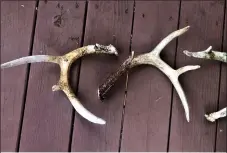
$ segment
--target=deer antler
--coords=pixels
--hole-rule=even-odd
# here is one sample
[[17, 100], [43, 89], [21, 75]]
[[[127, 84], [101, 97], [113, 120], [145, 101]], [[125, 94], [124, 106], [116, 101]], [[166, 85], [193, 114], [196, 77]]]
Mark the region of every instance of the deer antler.
[[205, 114], [206, 119], [211, 122], [213, 122], [218, 119], [221, 118], [226, 117], [227, 111], [227, 107], [223, 108], [216, 112], [210, 113], [209, 115]]
[[62, 90], [66, 95], [77, 112], [82, 116], [91, 122], [99, 124], [105, 124], [106, 122], [102, 119], [97, 117], [91, 113], [85, 108], [83, 106], [80, 102], [76, 97], [71, 88], [69, 84], [68, 77], [70, 68], [72, 63], [79, 58], [85, 55], [92, 54], [97, 54], [101, 53], [112, 54], [118, 55], [117, 51], [115, 47], [111, 45], [106, 46], [98, 44], [94, 45], [90, 45], [79, 48], [72, 51], [62, 56], [39, 55], [29, 56], [24, 57], [5, 63], [1, 64], [1, 69], [6, 68], [12, 67], [24, 64], [30, 63], [45, 62], [49, 62], [57, 64], [60, 66], [60, 78], [57, 84], [52, 87], [52, 91]]
[[212, 50], [212, 46], [209, 46], [206, 50], [202, 51], [194, 52], [190, 52], [186, 50], [183, 51], [184, 54], [190, 57], [192, 57], [204, 59], [215, 60], [227, 63], [227, 53], [225, 52], [221, 52]]
[[[213, 60], [220, 61], [226, 63], [227, 63], [227, 53], [225, 52], [221, 52], [212, 50], [212, 46], [209, 46], [206, 50], [202, 51], [195, 52], [191, 52], [187, 51], [188, 50], [183, 51], [185, 55], [190, 56], [188, 57], [193, 57], [197, 58]], [[205, 114], [205, 118], [209, 121], [214, 122], [215, 120], [226, 116], [226, 108], [227, 107], [223, 108], [216, 112], [210, 113], [209, 115]]]
[[118, 78], [124, 73], [130, 69], [136, 66], [142, 65], [143, 64], [152, 65], [159, 69], [161, 71], [169, 78], [176, 90], [182, 102], [184, 108], [187, 121], [189, 122], [189, 109], [185, 94], [178, 80], [178, 77], [182, 74], [188, 71], [193, 70], [200, 68], [201, 67], [197, 65], [195, 66], [185, 66], [176, 70], [173, 69], [160, 58], [160, 54], [163, 49], [170, 41], [179, 36], [183, 34], [187, 31], [189, 30], [189, 26], [186, 27], [178, 30], [171, 33], [160, 42], [151, 52], [139, 55], [137, 57], [133, 57], [134, 53], [132, 50], [132, 56], [128, 58], [120, 67], [115, 73], [111, 74], [103, 84], [99, 86], [98, 92], [98, 96], [100, 100], [104, 99], [107, 93], [115, 83]]

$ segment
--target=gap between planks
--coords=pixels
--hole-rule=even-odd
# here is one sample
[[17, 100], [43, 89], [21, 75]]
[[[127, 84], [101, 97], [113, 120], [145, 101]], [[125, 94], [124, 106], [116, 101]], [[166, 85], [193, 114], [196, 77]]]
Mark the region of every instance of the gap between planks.
[[[226, 38], [225, 39], [226, 35], [225, 37], [225, 31], [227, 31], [227, 25], [225, 25], [227, 22], [224, 20], [226, 20], [227, 12], [226, 8], [227, 4], [226, 5], [227, 1], [227, 0], [225, 0], [224, 7], [223, 23], [222, 28], [222, 38], [221, 47], [221, 51], [224, 52], [224, 42]], [[222, 68], [224, 63], [220, 62], [219, 79], [218, 97], [217, 102], [216, 111], [218, 111], [220, 109], [222, 108], [219, 108], [220, 100], [221, 92], [220, 94], [221, 90], [222, 74]], [[217, 150], [217, 141], [218, 135], [217, 137], [218, 133], [218, 127], [219, 121], [217, 121], [216, 124], [215, 137], [214, 148], [214, 152], [218, 151]]]
[[[20, 148], [21, 133], [22, 131], [24, 115], [26, 101], [28, 85], [29, 80], [30, 68], [31, 64], [29, 63], [26, 68], [25, 80], [23, 96], [23, 101], [22, 105], [20, 121], [18, 134], [17, 139], [16, 151], [19, 152]], [[32, 30], [30, 41], [29, 52], [29, 56], [31, 56], [33, 51], [34, 39], [36, 27], [36, 24], [38, 12], [39, 0], [36, 0], [36, 4], [35, 5], [33, 21]]]
[[[167, 145], [167, 152], [169, 152], [170, 137], [171, 129], [172, 112], [173, 102], [174, 91], [175, 89], [173, 85], [171, 85], [171, 102], [170, 107], [169, 122], [168, 132]], [[181, 6], [182, 0], [180, 0], [179, 3], [178, 18], [177, 25], [177, 29], [181, 28], [180, 27], [181, 10]], [[178, 46], [179, 40], [178, 42], [179, 38], [177, 36], [176, 40], [176, 44], [175, 48], [176, 46], [175, 50], [174, 63], [173, 67], [175, 70], [176, 66], [177, 52]]]
[[[69, 139], [68, 152], [71, 152], [73, 139], [73, 131], [74, 127], [75, 115], [75, 110], [72, 106], [72, 114], [71, 123], [70, 134]], [[88, 3], [90, 3], [86, 0], [85, 5], [84, 17], [83, 24], [83, 29], [82, 36], [80, 44], [80, 47], [82, 47], [84, 43], [85, 32], [86, 26], [87, 15], [88, 7]], [[78, 72], [77, 79], [77, 83], [75, 93], [76, 94], [78, 93], [79, 83], [80, 77], [81, 63], [81, 59], [78, 59], [78, 67], [77, 74]]]
[[[127, 96], [128, 82], [129, 74], [128, 71], [126, 75], [125, 90], [123, 104], [122, 114], [121, 123], [120, 133], [119, 144], [118, 152], [121, 152], [122, 136], [123, 132], [124, 121], [125, 113], [125, 109], [127, 101]], [[136, 4], [135, 0], [133, 0], [133, 13], [132, 18], [131, 31], [130, 40], [129, 51], [129, 55], [131, 55], [132, 49], [131, 51], [132, 47], [132, 40], [133, 36], [134, 22], [135, 14]]]

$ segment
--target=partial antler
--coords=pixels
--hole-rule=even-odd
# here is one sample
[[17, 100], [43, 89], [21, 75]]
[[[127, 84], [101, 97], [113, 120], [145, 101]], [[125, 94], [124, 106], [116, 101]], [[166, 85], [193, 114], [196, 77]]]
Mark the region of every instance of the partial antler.
[[[186, 51], [188, 50], [183, 51], [185, 55], [190, 56], [188, 57], [193, 57], [197, 58], [213, 60], [220, 61], [226, 63], [227, 63], [227, 53], [225, 52], [221, 52], [212, 50], [212, 46], [209, 47], [205, 50], [204, 51], [192, 52]], [[208, 121], [214, 122], [215, 120], [226, 116], [226, 110], [227, 112], [226, 108], [222, 108], [222, 109], [216, 112], [210, 113], [209, 115], [205, 114], [205, 116]]]
[[223, 108], [220, 110], [216, 112], [210, 113], [209, 115], [205, 114], [206, 119], [211, 122], [213, 122], [218, 119], [221, 118], [226, 117], [227, 111], [227, 107], [226, 107], [224, 108]]
[[225, 52], [221, 52], [212, 50], [212, 46], [208, 47], [206, 50], [202, 51], [194, 52], [190, 52], [186, 50], [183, 51], [184, 54], [190, 57], [192, 57], [204, 59], [215, 60], [227, 63], [227, 53]]
[[58, 64], [60, 67], [60, 78], [57, 84], [52, 87], [52, 91], [62, 90], [66, 95], [77, 112], [82, 116], [91, 122], [99, 124], [105, 124], [106, 122], [102, 119], [97, 117], [91, 113], [85, 108], [83, 106], [80, 102], [76, 97], [71, 88], [69, 84], [68, 77], [70, 68], [72, 63], [76, 60], [85, 55], [92, 54], [97, 54], [102, 53], [118, 55], [117, 51], [115, 47], [111, 45], [106, 46], [98, 44], [94, 45], [90, 45], [79, 48], [68, 53], [62, 56], [58, 56], [40, 55], [29, 56], [20, 58], [3, 64], [1, 64], [1, 69], [6, 68], [12, 67], [24, 64], [30, 63], [45, 62], [49, 62]]
[[185, 94], [178, 80], [178, 77], [182, 74], [188, 71], [193, 70], [200, 68], [201, 67], [197, 65], [195, 66], [186, 66], [175, 70], [172, 68], [167, 64], [160, 58], [160, 54], [163, 49], [170, 41], [179, 36], [183, 34], [187, 31], [189, 30], [189, 26], [186, 27], [181, 29], [173, 32], [171, 33], [158, 44], [151, 52], [134, 57], [134, 53], [132, 50], [132, 56], [127, 59], [114, 74], [111, 74], [103, 84], [99, 86], [98, 92], [98, 96], [102, 101], [107, 93], [115, 83], [118, 78], [124, 73], [130, 69], [136, 66], [142, 65], [143, 64], [152, 65], [156, 67], [161, 71], [169, 78], [176, 90], [182, 102], [184, 108], [187, 121], [189, 122], [189, 109]]

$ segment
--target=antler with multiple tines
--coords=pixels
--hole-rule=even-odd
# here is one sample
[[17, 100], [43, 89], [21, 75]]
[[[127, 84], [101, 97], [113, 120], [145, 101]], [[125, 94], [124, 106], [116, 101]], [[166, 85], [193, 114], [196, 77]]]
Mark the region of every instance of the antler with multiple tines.
[[[212, 46], [209, 47], [205, 50], [204, 51], [192, 52], [186, 51], [188, 50], [183, 51], [185, 55], [190, 56], [188, 57], [192, 57], [204, 59], [220, 61], [226, 63], [227, 63], [227, 53], [225, 52], [221, 52], [212, 50]], [[206, 119], [209, 121], [213, 122], [218, 119], [221, 118], [226, 117], [227, 111], [227, 107], [223, 108], [215, 112], [208, 114], [210, 115], [205, 114]]]
[[139, 55], [136, 57], [134, 57], [134, 52], [132, 52], [132, 54], [120, 67], [115, 73], [111, 74], [103, 84], [99, 86], [98, 92], [98, 96], [100, 100], [104, 100], [105, 96], [121, 75], [126, 72], [133, 67], [145, 64], [148, 65], [152, 65], [159, 69], [161, 71], [169, 78], [176, 90], [180, 98], [184, 108], [187, 121], [189, 122], [189, 108], [185, 94], [178, 80], [178, 77], [182, 74], [188, 71], [193, 70], [200, 68], [201, 67], [197, 65], [195, 66], [185, 66], [175, 70], [172, 68], [167, 64], [160, 58], [160, 54], [163, 49], [170, 41], [179, 36], [183, 34], [187, 31], [189, 30], [189, 26], [186, 27], [178, 30], [171, 33], [160, 42], [151, 52]]
[[[119, 78], [121, 76], [132, 68], [141, 65], [150, 65], [154, 66], [164, 73], [169, 79], [172, 83], [176, 90], [181, 100], [183, 107], [185, 111], [186, 118], [188, 122], [190, 121], [189, 114], [189, 108], [185, 94], [178, 79], [180, 75], [188, 71], [193, 70], [200, 68], [200, 65], [186, 66], [182, 67], [175, 70], [167, 64], [160, 58], [160, 54], [163, 49], [170, 41], [179, 36], [183, 34], [189, 30], [189, 26], [178, 30], [171, 33], [166, 37], [150, 52], [136, 56], [134, 56], [134, 51], [132, 51], [132, 55], [127, 59], [125, 61], [115, 73], [111, 74], [103, 84], [99, 86], [98, 92], [98, 96], [100, 100], [104, 99], [107, 93]], [[39, 55], [29, 56], [24, 57], [5, 63], [1, 64], [1, 69], [6, 68], [12, 67], [24, 64], [30, 63], [45, 62], [49, 62], [54, 63], [59, 65], [61, 70], [60, 73], [60, 78], [57, 84], [52, 87], [52, 91], [62, 90], [66, 95], [77, 112], [82, 116], [91, 122], [98, 124], [105, 124], [106, 122], [102, 119], [97, 117], [90, 112], [85, 108], [83, 106], [73, 92], [69, 84], [68, 77], [70, 68], [72, 63], [76, 60], [85, 55], [92, 54], [97, 54], [101, 53], [118, 55], [117, 51], [115, 47], [111, 45], [106, 46], [98, 44], [94, 45], [90, 45], [79, 48], [68, 53], [62, 56]], [[213, 51], [211, 46], [204, 51], [195, 52], [183, 51], [187, 56], [191, 56], [199, 58], [218, 60], [223, 62], [227, 62], [226, 58], [227, 54], [223, 52]], [[213, 113], [204, 116], [210, 121], [214, 121], [219, 118], [226, 116], [226, 108], [225, 108]]]
[[97, 54], [101, 53], [118, 55], [117, 51], [115, 47], [111, 45], [106, 46], [98, 44], [94, 45], [90, 45], [76, 49], [62, 56], [39, 55], [29, 56], [24, 57], [5, 63], [1, 64], [1, 69], [6, 68], [12, 67], [20, 65], [29, 63], [46, 62], [54, 63], [59, 65], [60, 67], [60, 78], [57, 84], [52, 87], [52, 91], [62, 90], [66, 95], [77, 112], [82, 116], [91, 122], [99, 124], [105, 124], [106, 122], [102, 119], [97, 117], [91, 113], [85, 108], [83, 106], [77, 98], [73, 92], [69, 84], [68, 77], [70, 68], [72, 63], [79, 58], [85, 55], [92, 54]]

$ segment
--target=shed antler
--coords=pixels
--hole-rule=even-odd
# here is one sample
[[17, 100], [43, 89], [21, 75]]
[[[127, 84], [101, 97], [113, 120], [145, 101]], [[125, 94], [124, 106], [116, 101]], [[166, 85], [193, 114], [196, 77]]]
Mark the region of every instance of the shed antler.
[[[220, 61], [226, 63], [227, 63], [227, 53], [225, 52], [221, 52], [212, 50], [212, 46], [209, 46], [206, 50], [202, 51], [195, 52], [191, 52], [187, 51], [188, 50], [183, 51], [185, 55], [190, 56], [188, 57], [192, 57], [204, 59]], [[227, 107], [221, 109], [216, 112], [210, 113], [209, 115], [205, 114], [205, 118], [209, 121], [213, 122], [218, 119], [221, 118], [226, 117], [227, 111], [226, 109]]]
[[184, 108], [187, 121], [189, 122], [189, 109], [186, 97], [181, 85], [178, 80], [178, 77], [182, 74], [188, 71], [193, 70], [200, 68], [201, 67], [197, 65], [193, 66], [185, 66], [176, 70], [173, 69], [160, 58], [160, 54], [163, 49], [170, 41], [179, 36], [183, 34], [187, 31], [189, 30], [189, 26], [186, 27], [178, 30], [171, 33], [158, 44], [151, 52], [139, 55], [136, 57], [134, 57], [134, 53], [132, 50], [132, 55], [124, 62], [116, 72], [109, 76], [105, 82], [101, 85], [99, 86], [98, 93], [99, 99], [104, 100], [105, 96], [107, 93], [115, 83], [120, 76], [127, 71], [132, 68], [143, 64], [152, 65], [159, 69], [161, 71], [169, 78], [176, 90], [182, 102]]
[[226, 107], [224, 108], [223, 108], [217, 111], [218, 112], [213, 112], [209, 114], [210, 115], [205, 114], [205, 117], [208, 121], [213, 122], [220, 118], [226, 117], [227, 111], [227, 107]]
[[202, 51], [194, 52], [190, 52], [186, 50], [183, 51], [184, 54], [190, 57], [192, 57], [204, 59], [215, 60], [227, 63], [227, 53], [225, 52], [221, 52], [212, 50], [212, 46], [209, 46], [206, 50]]
[[79, 48], [72, 51], [62, 56], [39, 55], [29, 56], [24, 57], [2, 64], [1, 65], [1, 69], [6, 68], [12, 67], [24, 64], [30, 63], [45, 62], [49, 62], [58, 64], [60, 67], [60, 78], [57, 84], [52, 87], [52, 91], [62, 90], [66, 95], [77, 112], [82, 116], [91, 122], [98, 124], [105, 124], [106, 122], [102, 119], [97, 117], [91, 113], [85, 108], [83, 106], [77, 98], [73, 92], [69, 84], [68, 77], [70, 68], [72, 63], [79, 58], [85, 55], [92, 54], [97, 54], [102, 53], [118, 55], [117, 51], [115, 47], [111, 45], [106, 46], [98, 44], [94, 45], [90, 45]]

